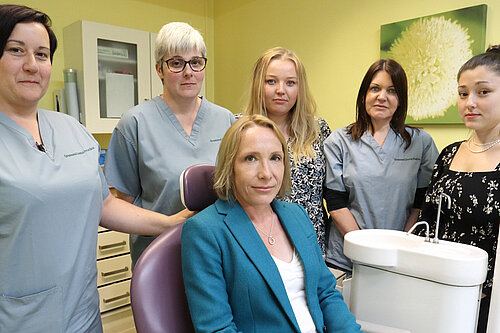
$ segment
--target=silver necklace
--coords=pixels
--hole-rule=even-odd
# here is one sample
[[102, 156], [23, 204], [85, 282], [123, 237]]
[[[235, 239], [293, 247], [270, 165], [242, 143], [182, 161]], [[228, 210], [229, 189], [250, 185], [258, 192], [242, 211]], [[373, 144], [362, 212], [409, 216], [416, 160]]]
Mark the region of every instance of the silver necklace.
[[491, 145], [494, 145], [500, 142], [500, 138], [494, 141], [486, 143], [478, 143], [475, 141], [473, 136], [470, 138], [472, 139], [472, 143], [477, 146], [481, 146], [483, 147]]
[[254, 223], [253, 223], [256, 228], [266, 236], [267, 236], [268, 242], [270, 245], [274, 245], [276, 240], [272, 235], [272, 233], [275, 221], [275, 216], [273, 213], [272, 217], [272, 221], [270, 230], [269, 234], [264, 231]]
[[[500, 139], [487, 143], [483, 144], [477, 144], [474, 140], [472, 136], [467, 142], [467, 144], [466, 146], [470, 152], [475, 153], [480, 153], [486, 151], [490, 149], [499, 143], [500, 143]], [[476, 146], [480, 146], [484, 147], [484, 148], [477, 150], [473, 150], [471, 147], [471, 142], [475, 144]]]

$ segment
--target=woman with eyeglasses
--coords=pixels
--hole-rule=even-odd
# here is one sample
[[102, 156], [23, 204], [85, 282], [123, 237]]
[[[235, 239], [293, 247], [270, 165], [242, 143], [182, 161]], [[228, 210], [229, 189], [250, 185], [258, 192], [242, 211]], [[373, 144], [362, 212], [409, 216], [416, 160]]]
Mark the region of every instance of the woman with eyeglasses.
[[[119, 198], [144, 208], [168, 215], [179, 214], [184, 208], [180, 200], [179, 177], [184, 169], [194, 164], [207, 163], [214, 164], [221, 139], [226, 131], [234, 121], [234, 116], [230, 111], [214, 104], [199, 96], [205, 74], [206, 58], [206, 48], [201, 34], [187, 23], [173, 22], [163, 26], [157, 37], [155, 45], [156, 67], [157, 73], [163, 83], [163, 94], [133, 108], [124, 114], [113, 132], [105, 163], [105, 173], [108, 183], [117, 189]], [[153, 240], [153, 236], [131, 235], [131, 253], [134, 266], [142, 252]]]

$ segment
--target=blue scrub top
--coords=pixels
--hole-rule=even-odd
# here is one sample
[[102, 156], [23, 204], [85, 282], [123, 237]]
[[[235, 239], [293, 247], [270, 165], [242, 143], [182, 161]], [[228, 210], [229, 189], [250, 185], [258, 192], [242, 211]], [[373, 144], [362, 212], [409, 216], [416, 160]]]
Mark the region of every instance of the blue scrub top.
[[[438, 152], [431, 136], [423, 130], [406, 129], [412, 136], [411, 145], [405, 150], [406, 142], [392, 130], [390, 130], [382, 147], [377, 143], [372, 134], [366, 131], [359, 140], [353, 141], [346, 128], [336, 129], [325, 141], [324, 147], [327, 164], [326, 187], [332, 190], [347, 192], [349, 198], [347, 207], [355, 219], [360, 229], [386, 229], [403, 230], [412, 208], [417, 188], [426, 188], [429, 183], [433, 166], [438, 156]], [[343, 253], [343, 238], [333, 223], [330, 229], [326, 261], [349, 271], [352, 266], [351, 262]]]
[[96, 281], [97, 276], [96, 261], [97, 231], [102, 211], [103, 201], [110, 193], [98, 163], [99, 155], [99, 145], [85, 128], [75, 120], [67, 115], [45, 110], [38, 110], [39, 130], [47, 152], [38, 151], [31, 133], [0, 112], [0, 239], [0, 332], [102, 332]]
[[[113, 132], [105, 162], [105, 173], [108, 183], [120, 191], [136, 198], [134, 204], [140, 207], [169, 215], [175, 214], [184, 209], [180, 198], [179, 179], [183, 170], [192, 165], [203, 163], [215, 164], [216, 158], [220, 143], [226, 131], [234, 121], [234, 115], [228, 110], [212, 103], [203, 98], [190, 135], [186, 133], [175, 115], [164, 100], [159, 96], [151, 100], [136, 106], [124, 114]], [[153, 236], [145, 236], [131, 235], [131, 252], [133, 263], [137, 261], [141, 253], [154, 238]]]

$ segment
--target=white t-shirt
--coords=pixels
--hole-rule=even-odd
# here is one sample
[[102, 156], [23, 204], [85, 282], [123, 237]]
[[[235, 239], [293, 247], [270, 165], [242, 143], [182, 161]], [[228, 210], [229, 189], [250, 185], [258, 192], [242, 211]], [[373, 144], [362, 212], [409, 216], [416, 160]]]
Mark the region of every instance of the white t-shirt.
[[304, 269], [301, 261], [294, 250], [292, 261], [288, 263], [273, 256], [272, 257], [277, 266], [285, 287], [286, 292], [288, 297], [300, 329], [301, 333], [316, 333], [317, 331], [308, 307], [305, 290], [305, 280]]

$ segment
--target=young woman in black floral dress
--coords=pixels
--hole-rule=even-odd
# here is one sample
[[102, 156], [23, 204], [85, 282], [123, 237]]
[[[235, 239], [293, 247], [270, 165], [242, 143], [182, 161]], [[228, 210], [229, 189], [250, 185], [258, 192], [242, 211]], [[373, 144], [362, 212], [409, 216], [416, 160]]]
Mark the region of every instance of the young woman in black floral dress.
[[466, 127], [473, 132], [468, 140], [451, 144], [442, 151], [435, 165], [430, 185], [427, 191], [420, 218], [431, 223], [431, 230], [435, 230], [435, 222], [440, 193], [448, 194], [451, 199], [451, 208], [447, 210], [447, 204], [442, 204], [438, 238], [476, 246], [487, 251], [489, 256], [487, 280], [484, 284], [477, 332], [485, 332], [489, 307], [500, 217], [500, 46], [492, 46], [485, 53], [475, 56], [463, 65], [458, 74], [458, 107], [460, 116]]
[[325, 177], [325, 160], [323, 150], [323, 142], [331, 132], [330, 128], [325, 120], [316, 116], [316, 106], [309, 89], [304, 66], [300, 60], [293, 51], [279, 47], [275, 47], [264, 52], [256, 62], [253, 71], [249, 103], [244, 114], [258, 114], [266, 116], [277, 124], [287, 140], [291, 163], [291, 169], [292, 187], [291, 192], [283, 200], [300, 204], [305, 208], [315, 228], [319, 244], [323, 252], [325, 252], [325, 233], [327, 216], [323, 204], [323, 188]]

